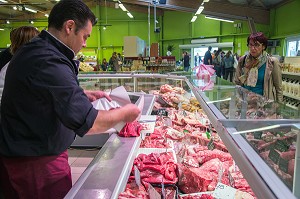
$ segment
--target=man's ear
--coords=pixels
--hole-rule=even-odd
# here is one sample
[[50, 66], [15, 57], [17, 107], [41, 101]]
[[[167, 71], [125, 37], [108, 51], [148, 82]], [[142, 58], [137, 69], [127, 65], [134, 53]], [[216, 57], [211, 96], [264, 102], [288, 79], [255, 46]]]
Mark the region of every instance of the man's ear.
[[75, 24], [74, 20], [66, 20], [68, 21], [64, 22], [64, 28], [67, 34], [69, 34], [73, 31], [75, 31]]

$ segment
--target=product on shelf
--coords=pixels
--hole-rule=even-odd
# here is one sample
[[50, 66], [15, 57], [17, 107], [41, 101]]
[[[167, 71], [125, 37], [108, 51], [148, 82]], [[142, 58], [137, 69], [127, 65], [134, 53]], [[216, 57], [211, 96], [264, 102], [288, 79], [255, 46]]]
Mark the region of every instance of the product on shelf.
[[85, 72], [89, 72], [94, 71], [94, 68], [91, 66], [90, 66], [87, 64], [83, 62], [80, 62], [79, 66], [79, 70]]

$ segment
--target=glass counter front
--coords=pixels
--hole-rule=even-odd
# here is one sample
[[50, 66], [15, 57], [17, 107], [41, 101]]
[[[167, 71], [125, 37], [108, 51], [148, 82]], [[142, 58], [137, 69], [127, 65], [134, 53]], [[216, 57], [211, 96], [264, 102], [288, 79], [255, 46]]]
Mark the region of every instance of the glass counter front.
[[[168, 84], [177, 87], [182, 88], [190, 94], [195, 96], [199, 102], [231, 154], [235, 159], [258, 198], [274, 198], [284, 196], [294, 198], [293, 192], [298, 198], [299, 196], [293, 186], [298, 185], [298, 172], [292, 172], [293, 168], [297, 168], [296, 163], [298, 161], [297, 150], [290, 152], [293, 148], [297, 148], [299, 128], [293, 126], [267, 131], [263, 130], [255, 132], [249, 130], [271, 126], [269, 125], [285, 125], [300, 122], [299, 117], [299, 111], [275, 102], [267, 101], [262, 97], [249, 92], [242, 88], [234, 85], [221, 79], [216, 78], [213, 82], [203, 82], [191, 76], [186, 77], [173, 75], [145, 74], [131, 74], [79, 75], [80, 85], [85, 89], [94, 90], [98, 89], [108, 91], [119, 86], [124, 86], [128, 92], [137, 92], [148, 93], [160, 89], [162, 85]], [[288, 136], [286, 145], [281, 149], [279, 149], [281, 139], [285, 139]], [[207, 88], [207, 84], [211, 84], [209, 89], [202, 89]], [[246, 133], [238, 133], [242, 131], [250, 131]], [[292, 168], [293, 161], [295, 164]]]

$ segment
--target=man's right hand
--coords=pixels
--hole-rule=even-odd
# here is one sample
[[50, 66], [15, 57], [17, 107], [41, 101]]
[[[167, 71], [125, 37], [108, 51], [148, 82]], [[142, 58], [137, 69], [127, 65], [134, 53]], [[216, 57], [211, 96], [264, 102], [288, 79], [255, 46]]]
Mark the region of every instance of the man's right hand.
[[133, 122], [139, 115], [141, 111], [135, 104], [128, 104], [124, 106], [119, 109], [122, 109], [122, 114], [123, 112], [124, 117], [123, 121], [126, 122]]

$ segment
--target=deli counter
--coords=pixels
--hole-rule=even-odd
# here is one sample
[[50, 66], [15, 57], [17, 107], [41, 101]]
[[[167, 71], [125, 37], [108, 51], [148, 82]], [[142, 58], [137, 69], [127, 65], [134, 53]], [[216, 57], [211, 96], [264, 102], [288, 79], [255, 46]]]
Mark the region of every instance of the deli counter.
[[[299, 150], [300, 146], [298, 134], [300, 130], [299, 110], [293, 109], [285, 105], [266, 100], [240, 87], [231, 84], [221, 79], [213, 77], [209, 82], [199, 80], [192, 76], [180, 76], [169, 74], [162, 75], [158, 74], [142, 74], [130, 73], [126, 74], [82, 74], [78, 76], [81, 87], [90, 90], [110, 90], [123, 85], [128, 92], [150, 97], [153, 90], [159, 90], [161, 86], [166, 84], [183, 88], [186, 92], [186, 97], [195, 96], [218, 134], [254, 192], [257, 198], [300, 198], [300, 190], [295, 189], [300, 180]], [[141, 141], [141, 137], [129, 138], [122, 138], [112, 133], [97, 155], [74, 185], [65, 198], [116, 198], [124, 190]], [[149, 100], [146, 110], [143, 110], [143, 114], [150, 114], [153, 107], [153, 101]]]

